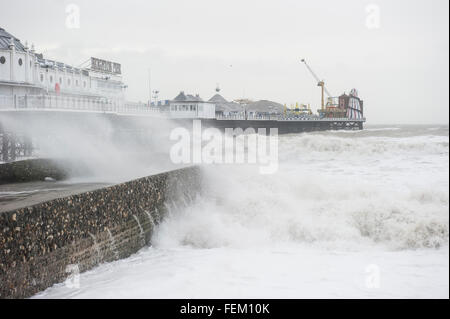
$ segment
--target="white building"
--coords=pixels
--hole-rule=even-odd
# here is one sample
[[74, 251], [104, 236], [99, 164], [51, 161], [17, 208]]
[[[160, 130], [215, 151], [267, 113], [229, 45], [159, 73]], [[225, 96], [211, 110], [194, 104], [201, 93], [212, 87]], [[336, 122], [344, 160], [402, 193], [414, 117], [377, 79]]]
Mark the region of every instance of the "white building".
[[122, 81], [121, 68], [119, 64], [94, 58], [90, 58], [90, 65], [83, 68], [74, 67], [61, 62], [46, 59], [40, 54], [35, 53], [33, 46], [29, 48], [18, 39], [0, 27], [0, 106], [7, 103], [12, 104], [24, 103], [31, 101], [33, 96], [45, 96], [45, 101], [50, 101], [78, 105], [82, 105], [96, 101], [113, 106], [119, 106], [124, 104], [124, 91], [126, 87]]
[[175, 118], [215, 118], [215, 104], [213, 103], [203, 101], [198, 95], [185, 95], [182, 90], [174, 99], [170, 101], [169, 105], [161, 110], [168, 112], [170, 117]]
[[0, 28], [0, 95], [6, 95], [38, 93], [40, 88], [35, 85], [36, 73], [36, 58], [33, 50], [30, 50], [17, 39], [5, 31], [4, 29]]

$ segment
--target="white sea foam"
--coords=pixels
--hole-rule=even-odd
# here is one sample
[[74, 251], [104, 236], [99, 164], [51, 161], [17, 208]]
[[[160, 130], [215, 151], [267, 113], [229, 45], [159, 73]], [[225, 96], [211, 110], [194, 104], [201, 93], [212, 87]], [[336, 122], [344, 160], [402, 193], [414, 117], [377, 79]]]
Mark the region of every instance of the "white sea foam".
[[229, 246], [234, 247], [269, 244], [275, 242], [307, 242], [327, 247], [352, 248], [368, 245], [383, 245], [388, 249], [404, 249], [426, 247], [439, 247], [448, 243], [449, 230], [448, 167], [448, 137], [428, 136], [389, 139], [376, 137], [345, 138], [329, 135], [303, 134], [280, 137], [280, 167], [277, 174], [266, 176], [257, 174], [251, 166], [209, 166], [204, 168], [205, 178], [205, 192], [194, 205], [181, 212], [175, 212], [160, 228], [155, 240], [156, 244], [165, 247], [188, 245], [201, 248]]
[[402, 128], [398, 127], [384, 127], [382, 128], [367, 128], [364, 130], [368, 132], [385, 131], [390, 131], [399, 130]]
[[[368, 155], [373, 155], [379, 153], [386, 153], [390, 156], [400, 155], [401, 151], [410, 153], [415, 152], [420, 153], [420, 155], [433, 154], [448, 154], [449, 146], [449, 142], [448, 137], [434, 136], [419, 136], [412, 138], [397, 138], [375, 137], [345, 138], [327, 135], [304, 134], [299, 136], [295, 135], [287, 137], [287, 141], [283, 145], [285, 149], [301, 156], [306, 156], [305, 152], [332, 152], [336, 154], [345, 153], [349, 155], [357, 156], [363, 159]], [[283, 155], [283, 149], [279, 152]]]
[[[259, 175], [256, 167], [250, 165], [204, 166], [203, 192], [191, 206], [182, 209], [172, 208], [170, 214], [158, 228], [153, 239], [153, 247], [131, 258], [101, 267], [82, 275], [82, 288], [76, 292], [57, 286], [38, 296], [49, 297], [277, 297], [448, 297], [449, 181], [449, 134], [421, 129], [415, 136], [409, 128], [405, 130], [362, 132], [352, 134], [319, 133], [280, 136], [280, 163], [278, 173], [271, 175]], [[382, 287], [376, 291], [364, 287], [367, 265], [380, 266]]]

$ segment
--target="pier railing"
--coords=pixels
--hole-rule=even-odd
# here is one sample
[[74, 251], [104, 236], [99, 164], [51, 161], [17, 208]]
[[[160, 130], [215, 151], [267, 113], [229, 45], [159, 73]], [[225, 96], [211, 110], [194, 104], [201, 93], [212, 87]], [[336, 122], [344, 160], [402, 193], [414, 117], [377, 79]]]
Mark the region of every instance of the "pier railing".
[[83, 97], [63, 95], [47, 95], [21, 95], [8, 96], [0, 95], [0, 110], [63, 110], [72, 111], [95, 112], [105, 112], [129, 114], [149, 114], [156, 115], [160, 114], [159, 108], [151, 107], [143, 103], [137, 103], [120, 100], [112, 100], [100, 97]]
[[279, 116], [278, 121], [310, 121], [331, 122], [365, 122], [366, 118], [364, 117], [360, 119], [348, 118], [330, 118], [310, 117], [280, 117]]
[[255, 114], [247, 115], [239, 113], [239, 114], [220, 115], [216, 116], [216, 120], [236, 120], [269, 121], [305, 121], [338, 122], [356, 122], [360, 121], [364, 122], [365, 118], [358, 119], [340, 118], [321, 118], [317, 116], [295, 116], [287, 117], [283, 115], [271, 114], [272, 115], [260, 114]]
[[[172, 118], [178, 118], [180, 114], [173, 114], [166, 110], [162, 110], [157, 107], [150, 107], [146, 104], [125, 101], [121, 99], [108, 99], [101, 97], [90, 97], [48, 94], [42, 94], [40, 95], [18, 95], [10, 96], [0, 95], [0, 110], [52, 110], [89, 112], [106, 113], [112, 113], [136, 115], [148, 115], [157, 117]], [[342, 122], [365, 122], [365, 118], [360, 119], [338, 118], [321, 118], [317, 116], [286, 116], [282, 114], [246, 113], [234, 113], [236, 114], [219, 115], [215, 116], [217, 120], [241, 120], [264, 121], [326, 121], [333, 122], [337, 121]]]

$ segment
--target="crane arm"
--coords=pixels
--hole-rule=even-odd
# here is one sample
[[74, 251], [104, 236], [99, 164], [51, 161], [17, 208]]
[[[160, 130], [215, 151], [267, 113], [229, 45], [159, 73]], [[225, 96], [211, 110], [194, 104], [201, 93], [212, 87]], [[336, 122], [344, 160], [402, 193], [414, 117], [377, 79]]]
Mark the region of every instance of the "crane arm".
[[[303, 60], [302, 58], [301, 63], [302, 61], [313, 76], [318, 83], [323, 81], [319, 79], [319, 78], [314, 72], [311, 68], [306, 62], [304, 58]], [[332, 96], [325, 86], [324, 85], [324, 90], [326, 94], [327, 94], [329, 98], [330, 97]]]
[[302, 61], [313, 76], [317, 82], [320, 82], [321, 80], [319, 78], [310, 67], [306, 62], [305, 59], [300, 60]]

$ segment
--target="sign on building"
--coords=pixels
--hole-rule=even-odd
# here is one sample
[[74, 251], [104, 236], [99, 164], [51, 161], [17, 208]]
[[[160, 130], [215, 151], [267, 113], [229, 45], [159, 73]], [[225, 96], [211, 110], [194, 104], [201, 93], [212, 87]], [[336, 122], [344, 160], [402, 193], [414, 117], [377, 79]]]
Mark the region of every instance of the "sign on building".
[[117, 74], [121, 74], [121, 66], [119, 63], [115, 63], [113, 62], [91, 57], [91, 69], [97, 71], [110, 73]]

